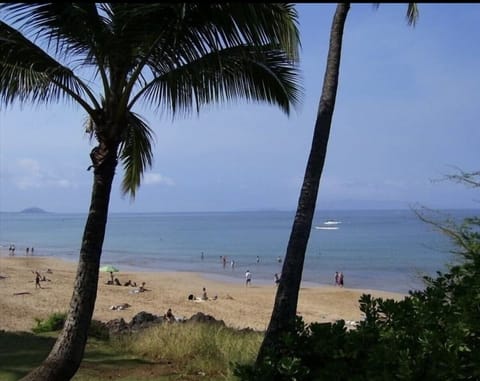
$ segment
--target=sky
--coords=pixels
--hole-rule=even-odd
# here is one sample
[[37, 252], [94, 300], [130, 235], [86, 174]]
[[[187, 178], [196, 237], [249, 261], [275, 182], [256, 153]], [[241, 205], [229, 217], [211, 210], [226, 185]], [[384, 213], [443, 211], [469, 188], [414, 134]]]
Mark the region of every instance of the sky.
[[[420, 15], [415, 27], [408, 26], [406, 20], [406, 4], [382, 4], [377, 10], [370, 4], [352, 4], [346, 21], [342, 51], [339, 85], [326, 160], [319, 191], [317, 209], [394, 209], [422, 206], [435, 209], [479, 208], [479, 191], [442, 179], [460, 169], [467, 172], [479, 171], [480, 113], [480, 44], [480, 4], [419, 4]], [[112, 189], [109, 212], [173, 212], [283, 210], [296, 210], [311, 142], [325, 68], [331, 22], [336, 4], [303, 3], [297, 5], [301, 43], [300, 70], [304, 93], [301, 104], [288, 116], [275, 106], [240, 101], [228, 104], [213, 105], [192, 116], [178, 118], [173, 121], [145, 106], [137, 110], [155, 131], [154, 165], [146, 174], [134, 200], [121, 194], [122, 169], [119, 165]], [[0, 211], [16, 212], [29, 207], [38, 207], [51, 212], [88, 212], [92, 186], [89, 153], [93, 145], [83, 131], [84, 112], [70, 104], [59, 103], [46, 106], [13, 106], [0, 108]]]

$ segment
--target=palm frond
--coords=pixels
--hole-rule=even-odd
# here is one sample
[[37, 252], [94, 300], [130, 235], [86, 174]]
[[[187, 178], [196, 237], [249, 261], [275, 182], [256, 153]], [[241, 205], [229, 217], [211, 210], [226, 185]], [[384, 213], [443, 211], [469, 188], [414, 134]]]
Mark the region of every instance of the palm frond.
[[122, 162], [124, 170], [124, 176], [122, 182], [122, 192], [129, 195], [134, 198], [137, 190], [140, 185], [143, 174], [147, 168], [152, 166], [153, 160], [152, 144], [153, 136], [153, 132], [145, 122], [137, 115], [130, 112], [127, 118], [127, 123], [122, 142], [119, 148], [120, 152], [119, 156]]
[[419, 17], [419, 13], [417, 5], [417, 3], [409, 3], [408, 5], [407, 12], [407, 16], [406, 14], [408, 24], [414, 27], [415, 27], [417, 21]]
[[[236, 48], [225, 49], [217, 53], [211, 53], [187, 65], [182, 66], [156, 78], [146, 87], [143, 97], [151, 103], [169, 110], [174, 117], [177, 113], [187, 114], [194, 110], [198, 111], [200, 107], [211, 102], [224, 102], [239, 98], [250, 101], [263, 102], [278, 105], [285, 113], [289, 114], [291, 105], [296, 105], [300, 103], [302, 94], [297, 68], [289, 63], [284, 52], [269, 46], [254, 48], [241, 46]], [[129, 108], [134, 105], [130, 103]]]
[[15, 100], [22, 102], [30, 101], [35, 102], [46, 101], [50, 100], [55, 101], [63, 97], [69, 97], [74, 98], [88, 110], [88, 105], [81, 98], [86, 87], [74, 74], [69, 68], [63, 66], [39, 47], [26, 38], [22, 34], [0, 20], [0, 100], [7, 105]]
[[[408, 3], [407, 11], [406, 16], [408, 25], [415, 27], [417, 21], [419, 17], [419, 13], [417, 5], [417, 3]], [[374, 3], [372, 4], [375, 10], [379, 9], [380, 3]]]
[[223, 4], [209, 3], [157, 3], [155, 4], [124, 4], [112, 6], [113, 25], [122, 24], [121, 33], [114, 33], [121, 36], [125, 56], [135, 56], [139, 66], [132, 70], [133, 76], [127, 86], [130, 91], [133, 87], [132, 81], [136, 81], [146, 64], [155, 75], [162, 75], [179, 67], [195, 61], [210, 53], [239, 46], [275, 46], [285, 52], [285, 59], [294, 62], [298, 60], [299, 38], [296, 9], [288, 4], [240, 3], [227, 3]]
[[53, 47], [55, 55], [69, 57], [73, 55], [83, 55], [87, 62], [97, 53], [106, 51], [111, 37], [108, 26], [108, 20], [99, 14], [96, 4], [87, 2], [81, 3], [72, 3], [57, 2], [53, 3], [5, 3], [0, 5], [0, 9], [6, 12], [6, 20], [10, 21], [27, 35], [32, 35], [38, 40], [46, 42], [48, 48]]
[[268, 3], [237, 3], [200, 4], [187, 8], [184, 19], [185, 25], [189, 25], [189, 29], [178, 35], [178, 42], [179, 46], [191, 45], [193, 37], [201, 42], [196, 44], [198, 51], [202, 55], [215, 50], [243, 45], [258, 46], [272, 44], [277, 45], [284, 50], [288, 58], [294, 60], [298, 59], [298, 49], [300, 45], [298, 27], [298, 18], [295, 8], [290, 4]]
[[197, 56], [206, 54], [214, 50], [242, 45], [257, 45], [276, 44], [282, 47], [290, 59], [297, 59], [299, 45], [298, 16], [293, 4], [259, 3], [169, 3], [141, 4], [130, 3], [115, 4], [111, 3], [113, 26], [120, 25], [122, 30], [115, 30], [115, 36], [120, 36], [125, 39], [123, 43], [139, 49], [151, 46], [154, 41], [161, 47], [167, 45], [174, 49], [187, 45], [197, 49]]
[[277, 45], [285, 51], [287, 57], [295, 61], [298, 59], [298, 50], [301, 45], [300, 43], [298, 27], [298, 15], [293, 3], [247, 3], [236, 2], [232, 3], [219, 4], [219, 9], [218, 16], [220, 21], [224, 18], [225, 14], [230, 14], [231, 22], [239, 32], [239, 36], [246, 37], [246, 45], [265, 45], [272, 44]]
[[177, 30], [174, 48], [183, 58], [184, 62], [188, 63], [209, 53], [238, 46], [260, 46], [273, 45], [285, 51], [285, 57], [293, 61], [298, 60], [299, 35], [297, 24], [297, 15], [295, 10], [291, 5], [285, 4], [259, 3], [234, 3], [212, 4], [207, 3], [188, 7], [185, 13], [182, 26]]

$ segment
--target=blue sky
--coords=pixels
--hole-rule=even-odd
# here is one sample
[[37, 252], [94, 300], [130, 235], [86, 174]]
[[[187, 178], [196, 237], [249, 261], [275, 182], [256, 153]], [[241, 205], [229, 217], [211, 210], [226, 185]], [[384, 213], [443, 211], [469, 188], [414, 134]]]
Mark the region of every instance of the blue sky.
[[[352, 4], [345, 27], [339, 88], [326, 162], [320, 186], [317, 209], [407, 208], [412, 205], [422, 205], [433, 208], [478, 208], [480, 198], [476, 190], [446, 181], [434, 181], [454, 172], [456, 167], [466, 171], [479, 171], [480, 68], [480, 4], [419, 4], [420, 16], [415, 29], [406, 25], [406, 4], [381, 5], [376, 11], [370, 4]], [[302, 105], [288, 117], [272, 105], [239, 103], [209, 107], [197, 115], [172, 121], [145, 108], [136, 110], [146, 118], [156, 132], [154, 167], [147, 173], [134, 201], [121, 195], [120, 186], [122, 172], [119, 166], [112, 190], [110, 212], [219, 211], [270, 209], [292, 210], [296, 207], [309, 151], [325, 66], [330, 27], [335, 4], [298, 4], [302, 47], [300, 64], [305, 92]], [[0, 211], [18, 211], [33, 205], [54, 212], [88, 212], [93, 174], [87, 171], [92, 144], [83, 133], [84, 112], [68, 104], [51, 104], [47, 106], [15, 106], [0, 110]]]

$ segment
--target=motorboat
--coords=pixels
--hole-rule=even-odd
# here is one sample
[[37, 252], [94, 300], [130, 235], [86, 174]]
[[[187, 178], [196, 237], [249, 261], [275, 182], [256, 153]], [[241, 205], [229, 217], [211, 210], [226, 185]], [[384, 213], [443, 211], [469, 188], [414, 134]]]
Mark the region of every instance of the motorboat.
[[331, 220], [326, 220], [324, 223], [324, 225], [336, 225], [341, 224], [341, 221]]

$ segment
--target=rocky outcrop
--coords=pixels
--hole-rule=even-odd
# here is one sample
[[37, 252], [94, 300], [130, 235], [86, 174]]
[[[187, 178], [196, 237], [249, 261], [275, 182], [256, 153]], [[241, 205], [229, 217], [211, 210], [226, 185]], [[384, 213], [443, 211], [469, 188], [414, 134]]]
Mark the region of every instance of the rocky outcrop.
[[147, 312], [142, 311], [134, 316], [129, 324], [131, 331], [137, 331], [159, 324], [163, 323], [164, 318]]
[[110, 335], [114, 335], [123, 333], [130, 332], [130, 329], [129, 324], [127, 324], [123, 318], [119, 318], [121, 319], [115, 319], [108, 321], [105, 325], [108, 330]]
[[219, 324], [223, 326], [225, 326], [225, 324], [223, 320], [216, 320], [213, 316], [205, 314], [201, 312], [197, 312], [197, 313], [193, 315], [188, 319], [184, 321], [187, 323], [202, 323]]
[[[115, 319], [111, 320], [104, 324], [110, 335], [110, 336], [128, 333], [136, 332], [165, 322], [163, 316], [159, 316], [143, 311], [135, 315], [128, 324], [123, 318]], [[178, 319], [177, 323], [199, 323], [218, 324], [225, 326], [224, 320], [216, 320], [213, 316], [198, 312], [190, 317], [189, 319]]]

